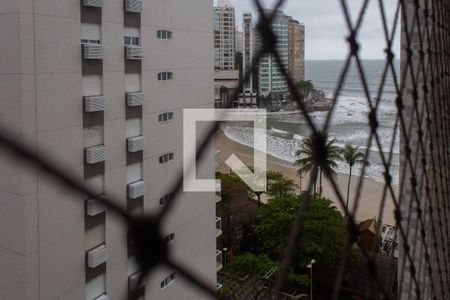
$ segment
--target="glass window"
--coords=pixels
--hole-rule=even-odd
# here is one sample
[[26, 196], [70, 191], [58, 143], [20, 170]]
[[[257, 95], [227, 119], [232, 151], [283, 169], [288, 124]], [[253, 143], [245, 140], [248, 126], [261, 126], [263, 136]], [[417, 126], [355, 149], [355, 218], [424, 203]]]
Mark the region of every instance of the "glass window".
[[162, 281], [160, 285], [162, 289], [166, 287], [172, 283], [175, 279], [175, 273], [173, 273], [167, 277]]
[[158, 80], [162, 81], [171, 80], [173, 79], [173, 73], [171, 72], [160, 72], [162, 73], [158, 73]]
[[165, 39], [167, 40], [172, 38], [172, 32], [167, 30], [158, 30], [157, 33], [157, 38], [161, 39]]
[[161, 206], [166, 204], [170, 199], [171, 198], [171, 194], [168, 194], [160, 198], [160, 204]]
[[169, 112], [167, 113], [163, 113], [158, 116], [158, 119], [160, 123], [166, 123], [172, 121], [174, 117], [174, 113], [173, 112]]
[[139, 37], [135, 37], [125, 36], [124, 39], [124, 44], [127, 46], [139, 46], [139, 42], [140, 38]]
[[168, 153], [166, 154], [165, 154], [159, 157], [159, 163], [162, 164], [167, 163], [173, 160], [174, 160], [174, 153]]

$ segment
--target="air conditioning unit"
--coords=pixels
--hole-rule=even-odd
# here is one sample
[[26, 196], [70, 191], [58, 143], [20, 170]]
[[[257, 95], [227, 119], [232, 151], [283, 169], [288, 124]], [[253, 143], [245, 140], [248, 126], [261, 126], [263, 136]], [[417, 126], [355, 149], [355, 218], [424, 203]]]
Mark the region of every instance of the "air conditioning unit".
[[127, 105], [132, 107], [137, 106], [142, 106], [144, 101], [144, 94], [141, 92], [130, 92], [128, 93], [127, 94]]
[[144, 138], [143, 136], [139, 136], [137, 137], [129, 138], [128, 141], [128, 151], [133, 153], [136, 152], [143, 151], [145, 146]]
[[102, 295], [94, 299], [95, 300], [109, 300], [109, 297], [105, 294]]
[[104, 58], [104, 46], [100, 44], [92, 43], [84, 43], [82, 44], [83, 50], [83, 55], [84, 59], [93, 60], [99, 60]]
[[108, 253], [107, 248], [105, 244], [103, 244], [93, 249], [88, 252], [88, 266], [91, 268], [95, 268], [100, 265], [104, 263], [108, 260]]
[[86, 163], [89, 164], [94, 164], [99, 163], [105, 161], [106, 157], [106, 149], [104, 145], [101, 145], [89, 148], [88, 148], [84, 151], [86, 151]]
[[129, 286], [129, 290], [133, 292], [137, 291], [139, 289], [138, 284], [139, 278], [141, 274], [140, 270], [139, 272], [136, 273], [130, 276], [129, 275], [128, 282]]
[[84, 108], [86, 112], [97, 112], [104, 111], [105, 109], [105, 104], [106, 100], [104, 96], [100, 95], [96, 96], [85, 96], [84, 99]]
[[141, 60], [143, 57], [143, 49], [141, 46], [127, 45], [126, 48], [126, 59], [129, 60]]
[[96, 7], [103, 7], [103, 0], [82, 0], [82, 4], [83, 6]]
[[142, 0], [125, 0], [125, 10], [126, 12], [139, 13], [142, 11]]
[[94, 216], [106, 211], [106, 205], [102, 202], [96, 199], [89, 199], [86, 204], [86, 211], [87, 215], [92, 216]]
[[128, 197], [131, 199], [135, 199], [140, 197], [144, 195], [145, 193], [145, 185], [144, 181], [139, 181], [128, 185]]

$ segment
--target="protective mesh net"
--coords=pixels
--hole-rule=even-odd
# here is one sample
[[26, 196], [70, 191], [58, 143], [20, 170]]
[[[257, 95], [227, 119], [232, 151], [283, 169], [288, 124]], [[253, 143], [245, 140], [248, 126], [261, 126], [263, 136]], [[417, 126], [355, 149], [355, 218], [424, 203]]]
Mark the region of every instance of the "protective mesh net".
[[[384, 189], [377, 218], [382, 221], [386, 206], [393, 207], [399, 244], [398, 277], [398, 294], [401, 299], [450, 299], [449, 200], [449, 164], [450, 156], [449, 147], [450, 133], [448, 117], [450, 113], [449, 100], [449, 49], [449, 26], [450, 16], [449, 3], [445, 0], [396, 0], [395, 11], [385, 12], [385, 0], [371, 0], [377, 5], [385, 39], [385, 56], [383, 72], [378, 84], [378, 90], [374, 92], [369, 89], [369, 83], [361, 57], [358, 35], [364, 23], [364, 18], [369, 6], [369, 0], [361, 1], [361, 8], [357, 16], [352, 18], [346, 0], [339, 1], [347, 28], [348, 55], [337, 82], [331, 108], [325, 123], [319, 128], [307, 113], [298, 91], [285, 68], [277, 51], [276, 40], [271, 24], [275, 16], [262, 8], [260, 0], [254, 0], [260, 19], [258, 29], [262, 44], [260, 52], [255, 55], [252, 68], [248, 69], [236, 90], [240, 91], [263, 55], [269, 53], [278, 61], [280, 70], [311, 131], [316, 153], [324, 153], [325, 141], [322, 132], [328, 129], [351, 65], [355, 67], [362, 85], [369, 110], [367, 124], [370, 129], [366, 149], [377, 148], [384, 171]], [[194, 273], [178, 264], [168, 255], [166, 242], [160, 234], [160, 222], [169, 214], [181, 191], [183, 181], [181, 176], [174, 181], [170, 202], [156, 215], [136, 218], [128, 214], [111, 199], [102, 198], [110, 210], [121, 216], [129, 226], [131, 238], [135, 241], [137, 259], [142, 271], [142, 281], [157, 265], [164, 264], [172, 268], [196, 287], [202, 289], [212, 297], [217, 297], [215, 289], [201, 280]], [[346, 209], [343, 193], [333, 177], [328, 178], [341, 207], [345, 211], [350, 239], [343, 251], [342, 259], [334, 282], [333, 299], [338, 299], [341, 293], [346, 262], [349, 258], [351, 242], [356, 240], [358, 233], [355, 217], [359, 208], [366, 166], [362, 166], [351, 206]], [[61, 169], [0, 132], [0, 145], [57, 177], [82, 195], [97, 198], [96, 194], [88, 189], [67, 171]], [[384, 149], [379, 130], [380, 124], [382, 94], [387, 78], [393, 81], [396, 97], [395, 120], [388, 150]], [[294, 224], [274, 290], [280, 289], [284, 284], [298, 238], [301, 234], [302, 216], [309, 202], [303, 201]], [[366, 297], [392, 298], [392, 291], [385, 290], [373, 253], [362, 250], [366, 270], [372, 284], [367, 287]], [[395, 35], [400, 26], [401, 32], [401, 72], [396, 68], [393, 50]], [[400, 138], [400, 168], [397, 188], [392, 168], [395, 145]], [[196, 158], [201, 158], [208, 143], [220, 126], [217, 122], [202, 139]], [[316, 168], [307, 187], [311, 196], [314, 179], [317, 174]], [[279, 10], [288, 0], [278, 0], [272, 10]], [[370, 289], [378, 291], [374, 297]], [[367, 159], [370, 151], [364, 152]], [[379, 224], [376, 231], [382, 231]], [[392, 21], [386, 18], [393, 15]]]

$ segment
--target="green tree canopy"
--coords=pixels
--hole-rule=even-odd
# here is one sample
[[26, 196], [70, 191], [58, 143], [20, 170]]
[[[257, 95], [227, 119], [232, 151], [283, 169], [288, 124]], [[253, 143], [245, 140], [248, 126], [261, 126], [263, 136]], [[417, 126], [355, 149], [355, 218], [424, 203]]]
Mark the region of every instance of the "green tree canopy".
[[[226, 195], [233, 190], [239, 189], [243, 189], [247, 190], [250, 196], [256, 196], [259, 202], [260, 202], [262, 194], [266, 193], [272, 197], [289, 195], [295, 193], [295, 183], [290, 179], [284, 176], [281, 172], [268, 171], [266, 172], [267, 184], [267, 192], [255, 192], [248, 187], [234, 172], [226, 174], [224, 173], [217, 173], [216, 178], [221, 180], [222, 192], [223, 195]], [[253, 173], [254, 171], [254, 166], [247, 166]]]
[[[340, 212], [333, 206], [331, 201], [325, 198], [314, 196], [311, 200], [309, 206], [305, 212], [303, 218], [303, 225], [300, 232], [296, 257], [293, 268], [297, 270], [303, 270], [313, 257], [320, 265], [329, 266], [334, 266], [338, 261], [347, 238], [347, 232], [343, 218]], [[306, 200], [293, 195], [272, 198], [268, 204], [258, 208], [258, 212], [259, 218], [258, 222], [254, 227], [255, 232], [261, 241], [265, 250], [273, 254], [276, 258], [281, 256], [286, 246], [291, 229], [296, 218], [297, 212], [300, 202]]]
[[276, 263], [270, 259], [267, 255], [263, 254], [257, 255], [250, 253], [246, 253], [239, 256], [234, 257], [226, 269], [234, 275], [239, 277], [243, 277], [247, 275], [253, 276], [256, 275], [263, 275], [267, 272], [272, 268], [276, 266]]

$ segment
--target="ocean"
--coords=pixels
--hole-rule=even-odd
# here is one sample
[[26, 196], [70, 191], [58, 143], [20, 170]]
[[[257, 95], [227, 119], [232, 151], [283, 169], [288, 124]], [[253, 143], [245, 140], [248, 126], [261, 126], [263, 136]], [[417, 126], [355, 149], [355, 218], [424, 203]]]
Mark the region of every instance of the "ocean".
[[[356, 66], [352, 64], [346, 77], [346, 81], [338, 99], [337, 106], [333, 115], [329, 129], [329, 136], [334, 139], [339, 147], [349, 144], [356, 146], [363, 152], [367, 149], [369, 133], [368, 117], [369, 107]], [[298, 149], [302, 139], [310, 135], [310, 131], [303, 117], [299, 114], [269, 114], [267, 121], [267, 153], [292, 164], [298, 158], [294, 155]], [[377, 113], [379, 124], [378, 132], [382, 146], [382, 150], [387, 161], [392, 143], [393, 143], [393, 153], [390, 173], [393, 177], [394, 183], [398, 184], [399, 162], [399, 132], [397, 131], [394, 142], [393, 137], [396, 113], [394, 80], [389, 72], [382, 90], [381, 99]], [[307, 61], [305, 66], [306, 80], [311, 80], [316, 88], [324, 91], [329, 99], [333, 97], [340, 73], [343, 68], [344, 61], [334, 60], [330, 61]], [[384, 60], [362, 60], [371, 99], [377, 96], [384, 67]], [[253, 126], [249, 123], [242, 123], [238, 124], [222, 124], [222, 130], [227, 137], [238, 143], [249, 146], [253, 146]], [[373, 140], [369, 153], [368, 159], [371, 165], [367, 167], [364, 176], [380, 182], [384, 182], [384, 167], [382, 166], [381, 153]], [[320, 127], [325, 121], [328, 112], [315, 112], [310, 114], [315, 124]], [[344, 162], [339, 162], [336, 172], [348, 174], [348, 167]], [[360, 166], [356, 166], [353, 171], [354, 176], [360, 174]], [[400, 71], [400, 63], [396, 61], [395, 66], [397, 77]], [[255, 138], [262, 138], [263, 135], [257, 133]]]

